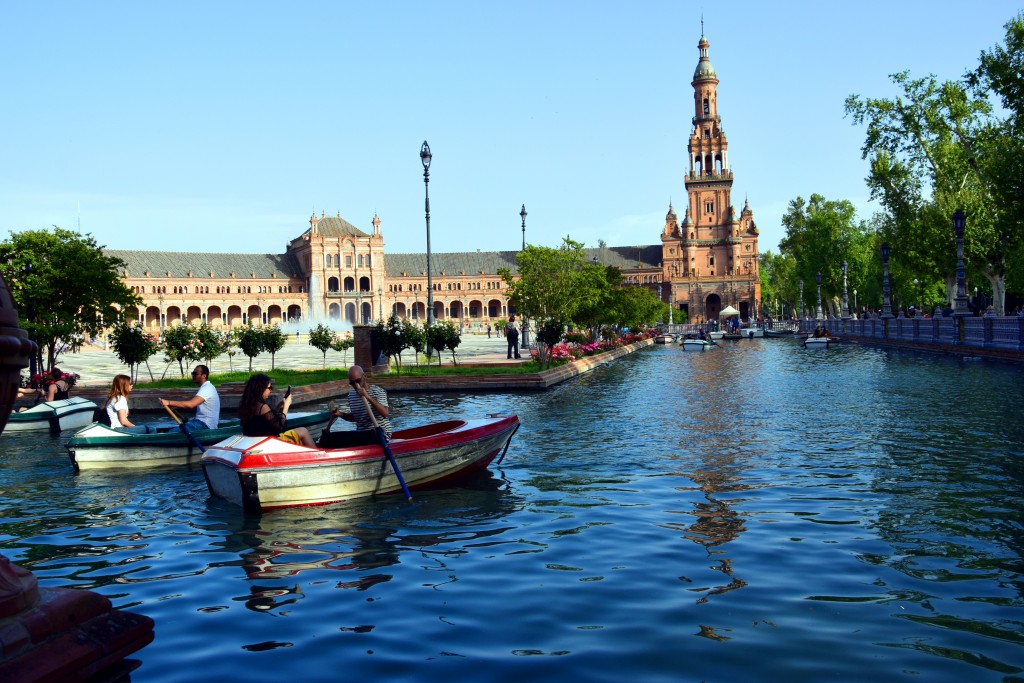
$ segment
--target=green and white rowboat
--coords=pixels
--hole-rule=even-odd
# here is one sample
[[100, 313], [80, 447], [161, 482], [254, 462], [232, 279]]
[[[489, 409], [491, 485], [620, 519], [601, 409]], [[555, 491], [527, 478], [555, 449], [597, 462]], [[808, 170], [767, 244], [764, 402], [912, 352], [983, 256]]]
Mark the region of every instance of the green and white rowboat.
[[41, 403], [21, 412], [14, 412], [9, 416], [6, 428], [6, 432], [23, 431], [43, 431], [48, 430], [55, 434], [64, 430], [78, 429], [93, 422], [97, 404], [82, 397], [72, 397], [67, 399]]
[[[133, 468], [188, 464], [197, 460], [201, 454], [176, 424], [160, 424], [156, 434], [132, 434], [118, 431], [99, 423], [95, 423], [75, 433], [66, 445], [75, 470], [102, 468]], [[241, 433], [239, 419], [221, 420], [219, 428], [201, 430], [190, 432], [204, 448]], [[288, 413], [285, 430], [305, 426], [315, 437], [318, 430], [330, 418], [330, 411]]]

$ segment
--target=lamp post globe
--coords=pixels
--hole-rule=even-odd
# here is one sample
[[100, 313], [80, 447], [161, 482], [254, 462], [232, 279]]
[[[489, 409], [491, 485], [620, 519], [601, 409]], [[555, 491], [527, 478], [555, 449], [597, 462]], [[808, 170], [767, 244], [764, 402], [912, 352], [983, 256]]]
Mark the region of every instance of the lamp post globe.
[[434, 312], [433, 308], [431, 259], [430, 238], [430, 229], [429, 184], [429, 170], [432, 158], [432, 154], [426, 139], [421, 146], [420, 156], [424, 171], [425, 199], [426, 243], [427, 248], [426, 253], [427, 284], [428, 288], [427, 301], [427, 326], [432, 325]]

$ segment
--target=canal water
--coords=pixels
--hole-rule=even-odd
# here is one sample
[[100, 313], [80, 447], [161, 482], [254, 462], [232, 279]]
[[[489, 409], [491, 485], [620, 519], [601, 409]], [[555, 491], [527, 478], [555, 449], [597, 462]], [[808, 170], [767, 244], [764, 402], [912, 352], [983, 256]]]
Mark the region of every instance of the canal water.
[[410, 506], [400, 497], [250, 516], [208, 495], [199, 468], [73, 474], [60, 438], [7, 433], [0, 437], [0, 552], [34, 572], [43, 585], [95, 589], [117, 606], [155, 618], [156, 640], [140, 652], [136, 682], [389, 680], [666, 682], [825, 681], [1024, 681], [1024, 436], [1020, 367], [848, 345], [807, 352], [791, 341], [754, 339], [704, 353], [689, 353], [674, 345], [646, 349], [544, 393], [392, 396], [398, 426], [510, 410], [523, 421], [503, 463], [457, 489], [420, 493]]

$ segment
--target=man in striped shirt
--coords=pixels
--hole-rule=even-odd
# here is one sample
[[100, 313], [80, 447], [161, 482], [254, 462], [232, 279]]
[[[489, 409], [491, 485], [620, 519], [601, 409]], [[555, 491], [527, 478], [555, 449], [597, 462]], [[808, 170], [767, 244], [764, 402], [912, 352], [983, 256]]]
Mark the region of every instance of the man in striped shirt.
[[363, 399], [367, 399], [377, 423], [383, 431], [386, 438], [390, 441], [392, 434], [392, 426], [388, 419], [389, 409], [386, 391], [381, 386], [371, 385], [366, 381], [363, 369], [357, 365], [350, 368], [348, 372], [349, 383], [352, 388], [347, 395], [348, 404], [351, 412], [339, 412], [336, 416], [349, 421], [355, 422], [357, 430], [372, 430], [374, 426]]

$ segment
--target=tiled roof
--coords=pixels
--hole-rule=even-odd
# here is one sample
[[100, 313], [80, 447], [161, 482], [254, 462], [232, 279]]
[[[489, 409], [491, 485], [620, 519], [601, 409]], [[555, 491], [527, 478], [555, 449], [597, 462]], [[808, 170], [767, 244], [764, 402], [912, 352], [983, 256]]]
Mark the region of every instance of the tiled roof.
[[636, 270], [638, 263], [641, 269], [659, 268], [663, 261], [662, 245], [652, 245], [627, 246], [617, 247], [593, 248], [584, 249], [588, 260], [593, 261], [595, 257], [599, 263], [618, 267], [623, 271]]
[[115, 250], [108, 249], [103, 252], [109, 256], [117, 257], [126, 262], [129, 277], [143, 277], [148, 270], [152, 277], [172, 277], [187, 277], [191, 270], [193, 278], [212, 278], [228, 278], [233, 271], [236, 278], [251, 278], [253, 272], [257, 278], [277, 277], [286, 279], [295, 276], [302, 277], [301, 269], [292, 255], [182, 252]]
[[[514, 273], [518, 273], [515, 258], [518, 251], [478, 252], [431, 253], [431, 266], [433, 274], [438, 275], [444, 272], [446, 276], [458, 275], [463, 271], [469, 276], [482, 274], [495, 275], [499, 268], [508, 268]], [[401, 277], [404, 271], [410, 276], [418, 276], [426, 272], [426, 253], [393, 254], [385, 253], [384, 258], [385, 269], [388, 277]]]
[[[325, 216], [317, 220], [317, 233], [325, 237], [343, 237], [347, 236], [362, 237], [369, 237], [370, 235], [357, 228], [339, 216]], [[306, 235], [311, 234], [311, 228], [302, 234]]]
[[[519, 251], [483, 252], [431, 253], [431, 265], [435, 276], [443, 273], [447, 276], [458, 275], [463, 271], [469, 276], [482, 273], [488, 275], [496, 274], [498, 268], [507, 267], [513, 274], [517, 274], [516, 257]], [[661, 244], [621, 247], [590, 248], [584, 249], [587, 261], [593, 262], [595, 256], [601, 264], [616, 266], [625, 271], [636, 269], [638, 262], [643, 269], [659, 268], [664, 258]], [[426, 272], [426, 253], [390, 254], [384, 256], [385, 267], [388, 277], [401, 277], [402, 271], [411, 276], [418, 276]]]

